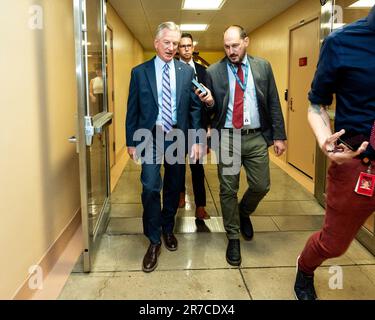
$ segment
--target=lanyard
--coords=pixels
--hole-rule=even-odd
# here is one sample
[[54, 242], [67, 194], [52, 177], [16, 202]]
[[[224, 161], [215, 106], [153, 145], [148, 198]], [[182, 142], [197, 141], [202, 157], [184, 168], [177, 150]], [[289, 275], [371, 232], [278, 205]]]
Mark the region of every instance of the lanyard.
[[[245, 74], [244, 83], [241, 81], [233, 64], [229, 63], [230, 68], [237, 82], [241, 88], [243, 92], [245, 92], [248, 78], [248, 64], [245, 64]], [[242, 64], [238, 67], [239, 68], [240, 68]]]

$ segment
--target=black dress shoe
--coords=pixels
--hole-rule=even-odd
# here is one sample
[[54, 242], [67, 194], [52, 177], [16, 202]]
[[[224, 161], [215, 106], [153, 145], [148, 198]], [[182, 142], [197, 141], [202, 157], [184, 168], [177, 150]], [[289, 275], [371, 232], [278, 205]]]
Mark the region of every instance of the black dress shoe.
[[150, 244], [148, 249], [144, 257], [143, 261], [142, 270], [145, 272], [152, 272], [157, 266], [157, 260], [161, 250], [161, 244]]
[[229, 240], [226, 253], [226, 259], [229, 264], [233, 266], [239, 266], [241, 263], [240, 241], [239, 239], [229, 239]]
[[167, 249], [171, 251], [176, 251], [178, 246], [178, 242], [176, 238], [173, 233], [169, 234], [163, 234], [164, 244]]
[[296, 279], [294, 287], [295, 296], [297, 300], [317, 300], [317, 297], [314, 286], [314, 275], [308, 275], [299, 270], [297, 272]]
[[249, 216], [246, 217], [240, 216], [240, 227], [241, 233], [244, 239], [248, 241], [252, 239], [254, 233], [252, 224]]

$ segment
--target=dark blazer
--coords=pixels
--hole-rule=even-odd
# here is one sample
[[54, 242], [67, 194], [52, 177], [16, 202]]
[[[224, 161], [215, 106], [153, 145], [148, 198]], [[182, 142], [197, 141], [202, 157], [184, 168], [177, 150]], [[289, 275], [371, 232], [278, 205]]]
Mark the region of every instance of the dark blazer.
[[[137, 129], [147, 129], [152, 130], [155, 125], [159, 111], [158, 102], [157, 88], [154, 58], [133, 68], [131, 74], [126, 121], [126, 146], [136, 146], [137, 142], [133, 140], [133, 135]], [[194, 70], [189, 66], [174, 59], [176, 75], [176, 96], [177, 118], [177, 127], [183, 131], [187, 138], [187, 132], [189, 128], [196, 129], [202, 128], [201, 123], [201, 110], [202, 106], [201, 102], [192, 89], [191, 81], [194, 76]]]
[[194, 63], [198, 80], [198, 82], [203, 83], [201, 84], [206, 85], [206, 77], [207, 75], [206, 68], [200, 64], [194, 61]]
[[[248, 56], [255, 85], [262, 133], [266, 141], [269, 146], [273, 144], [273, 140], [286, 140], [285, 126], [278, 94], [271, 66], [269, 62], [260, 58]], [[212, 127], [219, 129], [224, 128], [229, 99], [229, 84], [227, 68], [228, 59], [225, 57], [220, 61], [210, 66], [207, 70], [207, 86], [212, 92], [215, 102], [213, 108], [208, 108], [212, 121]]]
[[[198, 82], [199, 82], [206, 86], [206, 81], [207, 75], [206, 68], [200, 64], [195, 62], [194, 63], [198, 80]], [[210, 125], [210, 119], [205, 108], [203, 106], [202, 108], [201, 117], [202, 127], [206, 129], [207, 129], [208, 125]]]

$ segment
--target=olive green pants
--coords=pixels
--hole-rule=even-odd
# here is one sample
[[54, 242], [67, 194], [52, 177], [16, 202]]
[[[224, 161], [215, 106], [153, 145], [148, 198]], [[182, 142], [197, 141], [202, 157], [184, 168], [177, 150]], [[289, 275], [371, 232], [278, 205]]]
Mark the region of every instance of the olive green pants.
[[[241, 144], [233, 143], [233, 133], [228, 130], [224, 130], [221, 137], [221, 141], [219, 149], [220, 152], [218, 170], [218, 174], [220, 183], [220, 201], [224, 225], [228, 239], [239, 239], [240, 227], [240, 214], [244, 216], [248, 216], [255, 211], [259, 203], [269, 190], [270, 184], [269, 157], [267, 143], [260, 132], [252, 133], [240, 136]], [[233, 163], [228, 163], [228, 159], [222, 157], [223, 154], [229, 154], [233, 159], [238, 168], [243, 166], [246, 173], [248, 187], [242, 198], [241, 202], [238, 203], [238, 194], [240, 178], [240, 173], [236, 170], [230, 170], [230, 167], [234, 165]]]

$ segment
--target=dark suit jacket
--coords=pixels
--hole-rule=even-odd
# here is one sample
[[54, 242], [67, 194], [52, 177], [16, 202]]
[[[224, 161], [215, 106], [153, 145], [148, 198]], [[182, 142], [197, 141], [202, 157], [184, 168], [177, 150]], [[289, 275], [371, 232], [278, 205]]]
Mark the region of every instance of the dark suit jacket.
[[[137, 129], [147, 129], [152, 130], [155, 125], [159, 111], [155, 67], [154, 58], [132, 69], [129, 92], [127, 113], [126, 118], [126, 146], [136, 146], [137, 142], [133, 140], [133, 135]], [[201, 110], [202, 106], [201, 102], [192, 89], [191, 81], [194, 76], [194, 70], [189, 66], [174, 59], [176, 75], [176, 96], [177, 118], [177, 128], [182, 129], [187, 139], [187, 132], [189, 128], [196, 129], [201, 129]]]
[[[262, 133], [266, 141], [269, 146], [273, 144], [273, 140], [286, 140], [286, 136], [284, 122], [277, 90], [271, 66], [269, 62], [264, 59], [248, 56], [255, 85]], [[228, 59], [225, 57], [220, 61], [210, 66], [207, 70], [207, 86], [212, 92], [215, 102], [213, 108], [208, 108], [212, 121], [212, 127], [219, 129], [224, 128], [229, 99], [229, 84], [227, 68]]]
[[[206, 68], [200, 64], [195, 62], [194, 63], [198, 80], [198, 82], [199, 82], [206, 86], [206, 81], [207, 75]], [[202, 127], [206, 129], [210, 123], [210, 119], [205, 108], [203, 106], [202, 108], [201, 117]]]
[[206, 85], [206, 77], [207, 75], [206, 68], [202, 65], [194, 61], [194, 63], [198, 79], [198, 83], [199, 82], [203, 84]]

